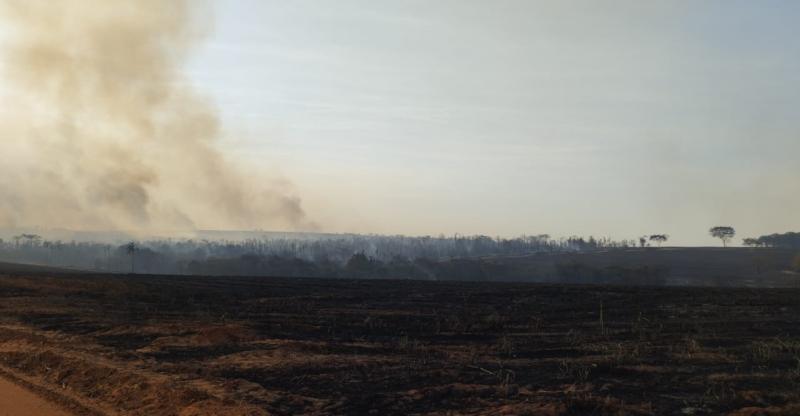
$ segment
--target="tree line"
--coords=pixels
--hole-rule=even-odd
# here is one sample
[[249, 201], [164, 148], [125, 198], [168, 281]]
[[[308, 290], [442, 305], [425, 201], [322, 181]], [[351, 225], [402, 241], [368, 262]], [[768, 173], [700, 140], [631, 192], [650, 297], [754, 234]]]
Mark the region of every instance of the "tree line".
[[400, 267], [400, 263], [420, 259], [440, 260], [445, 259], [521, 255], [540, 252], [567, 252], [630, 247], [633, 241], [614, 241], [607, 238], [583, 237], [553, 238], [545, 234], [512, 238], [489, 237], [484, 235], [423, 237], [342, 234], [321, 234], [313, 236], [258, 238], [239, 240], [175, 240], [171, 239], [116, 243], [51, 241], [35, 234], [20, 234], [8, 240], [0, 239], [0, 260], [112, 272], [191, 274], [200, 272], [226, 274], [264, 269], [267, 263], [271, 269], [285, 270], [287, 261], [297, 269], [307, 271], [311, 263], [319, 270], [313, 275], [339, 270], [356, 270], [350, 262], [357, 265], [361, 255], [373, 261]]
[[783, 248], [800, 249], [800, 232], [788, 232], [786, 233], [776, 233], [755, 238], [746, 238], [742, 241], [744, 245], [754, 247], [764, 247]]
[[[421, 237], [346, 234], [323, 234], [253, 238], [237, 240], [183, 239], [168, 239], [115, 243], [50, 241], [36, 234], [23, 233], [6, 240], [0, 239], [0, 261], [29, 263], [86, 270], [127, 273], [173, 274], [219, 274], [300, 276], [319, 277], [346, 277], [431, 278], [456, 274], [480, 280], [491, 273], [503, 275], [504, 270], [494, 269], [491, 262], [475, 262], [471, 259], [529, 255], [539, 253], [582, 252], [639, 247], [660, 246], [671, 238], [666, 234], [653, 234], [641, 237], [638, 241], [576, 236], [556, 239], [544, 234], [511, 238], [490, 237], [486, 235]], [[800, 248], [800, 233], [790, 233], [743, 239], [746, 246]], [[735, 235], [735, 230], [728, 225], [709, 228], [709, 234], [727, 246]], [[609, 271], [573, 270], [565, 267], [564, 272], [589, 276], [605, 276]], [[657, 278], [659, 270], [626, 270], [624, 274]]]

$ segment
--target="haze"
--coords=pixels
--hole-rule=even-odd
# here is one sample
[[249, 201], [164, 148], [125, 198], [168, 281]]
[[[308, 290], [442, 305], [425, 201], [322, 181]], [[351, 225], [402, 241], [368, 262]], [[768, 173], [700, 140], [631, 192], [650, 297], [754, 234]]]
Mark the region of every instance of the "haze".
[[[212, 147], [245, 178], [231, 181], [268, 185], [271, 200], [293, 201], [302, 214], [280, 214], [282, 221], [236, 221], [202, 212], [190, 224], [211, 228], [242, 226], [377, 233], [517, 235], [521, 234], [590, 235], [632, 239], [644, 234], [667, 233], [675, 245], [717, 244], [706, 232], [712, 225], [733, 225], [742, 237], [795, 229], [800, 219], [800, 122], [796, 114], [800, 96], [800, 3], [789, 1], [603, 1], [335, 1], [218, 0], [212, 3], [214, 26], [177, 69], [184, 75], [168, 82], [189, 84], [219, 113], [221, 132]], [[269, 202], [268, 218], [287, 204]]]

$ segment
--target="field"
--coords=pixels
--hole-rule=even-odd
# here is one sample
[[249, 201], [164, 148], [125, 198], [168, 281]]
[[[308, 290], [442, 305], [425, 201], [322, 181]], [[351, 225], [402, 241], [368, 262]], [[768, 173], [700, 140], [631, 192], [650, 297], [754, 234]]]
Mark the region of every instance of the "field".
[[[521, 281], [533, 281], [553, 283], [577, 283], [600, 282], [620, 284], [641, 284], [681, 286], [791, 287], [800, 288], [800, 280], [796, 274], [787, 273], [793, 258], [799, 254], [797, 250], [774, 248], [750, 248], [671, 247], [659, 248], [598, 250], [582, 252], [547, 253], [519, 256], [488, 257], [481, 260], [488, 280]], [[455, 272], [452, 277], [459, 278]]]
[[204, 277], [73, 275], [21, 268], [0, 274], [0, 375], [76, 415], [209, 415], [376, 414], [584, 415], [715, 414], [760, 415], [800, 414], [800, 289], [779, 289], [581, 286], [543, 284]]

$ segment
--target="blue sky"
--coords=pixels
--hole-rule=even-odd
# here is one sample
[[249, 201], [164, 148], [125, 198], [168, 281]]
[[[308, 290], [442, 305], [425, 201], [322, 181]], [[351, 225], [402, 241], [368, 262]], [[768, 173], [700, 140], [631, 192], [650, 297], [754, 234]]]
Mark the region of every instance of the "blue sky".
[[185, 65], [186, 77], [219, 110], [225, 134], [218, 144], [229, 158], [285, 178], [293, 184], [309, 215], [327, 231], [426, 234], [450, 233], [588, 235], [632, 239], [644, 234], [669, 233], [674, 244], [716, 244], [706, 233], [712, 225], [734, 225], [742, 237], [799, 228], [800, 222], [800, 117], [800, 1], [481, 1], [471, 0], [411, 1], [317, 1], [219, 0], [211, 2], [213, 27]]

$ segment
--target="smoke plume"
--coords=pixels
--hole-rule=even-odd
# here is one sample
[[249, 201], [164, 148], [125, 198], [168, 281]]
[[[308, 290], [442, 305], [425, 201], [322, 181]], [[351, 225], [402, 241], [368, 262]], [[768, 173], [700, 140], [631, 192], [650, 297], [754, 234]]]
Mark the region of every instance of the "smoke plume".
[[3, 0], [0, 12], [9, 31], [2, 58], [4, 91], [0, 116], [0, 138], [2, 145], [0, 168], [0, 226], [34, 226], [82, 229], [164, 230], [205, 228], [247, 229], [258, 228], [302, 229], [311, 227], [298, 200], [281, 182], [258, 174], [245, 175], [214, 147], [221, 130], [214, 107], [194, 92], [179, 71], [189, 50], [203, 35], [197, 9], [201, 2], [186, 0]]

